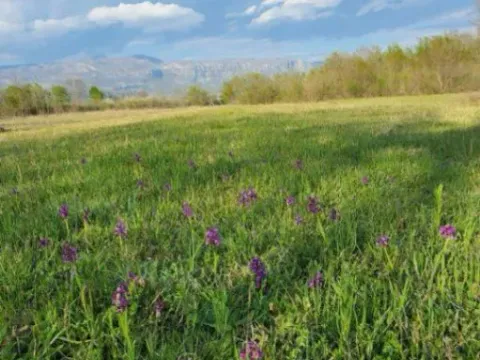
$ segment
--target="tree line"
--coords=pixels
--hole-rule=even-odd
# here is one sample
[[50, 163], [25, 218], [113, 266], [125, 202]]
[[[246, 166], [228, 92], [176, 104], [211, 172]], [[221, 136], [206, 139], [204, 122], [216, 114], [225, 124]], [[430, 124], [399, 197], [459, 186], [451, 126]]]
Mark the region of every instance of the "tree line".
[[402, 47], [398, 45], [392, 45], [383, 50], [379, 48], [361, 49], [352, 54], [336, 52], [332, 54], [319, 66], [304, 74], [294, 73], [284, 73], [269, 77], [256, 73], [237, 76], [224, 83], [221, 92], [222, 103], [256, 104], [278, 102], [313, 101], [343, 98], [452, 93], [476, 91], [480, 89], [480, 38], [472, 35], [464, 34], [446, 34], [446, 35], [422, 38], [415, 47]]
[[[64, 112], [74, 110], [81, 110], [82, 102], [80, 95], [76, 93], [76, 88], [70, 91], [65, 86], [57, 85], [52, 86], [49, 90], [37, 84], [26, 84], [24, 85], [11, 85], [0, 91], [0, 115], [13, 116], [22, 116]], [[92, 105], [99, 104], [105, 97], [105, 93], [95, 86], [93, 86], [89, 89], [88, 98]]]
[[333, 53], [319, 66], [305, 73], [292, 72], [282, 73], [270, 77], [257, 73], [251, 73], [241, 76], [237, 76], [224, 83], [219, 94], [212, 94], [198, 86], [190, 86], [184, 95], [176, 98], [150, 97], [144, 92], [139, 92], [138, 96], [114, 100], [94, 85], [87, 91], [85, 84], [80, 80], [70, 80], [66, 86], [56, 85], [47, 90], [37, 84], [12, 85], [0, 91], [0, 116], [20, 116], [75, 111], [99, 110], [115, 108], [141, 108], [214, 105], [235, 103], [242, 104], [257, 104], [279, 102], [317, 101], [342, 98], [452, 93], [476, 91], [480, 90], [480, 37], [466, 34], [446, 34], [439, 36], [421, 38], [415, 46], [407, 47], [392, 45], [383, 50], [377, 47], [361, 49], [353, 53]]

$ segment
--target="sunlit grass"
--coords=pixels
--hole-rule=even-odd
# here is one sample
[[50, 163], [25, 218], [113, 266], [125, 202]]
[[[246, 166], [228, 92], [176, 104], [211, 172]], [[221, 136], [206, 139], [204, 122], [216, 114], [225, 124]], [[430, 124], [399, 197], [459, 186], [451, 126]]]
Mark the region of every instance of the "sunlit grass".
[[[247, 340], [257, 341], [266, 359], [475, 359], [480, 351], [480, 307], [479, 172], [480, 106], [463, 95], [389, 98], [318, 103], [105, 112], [0, 120], [9, 131], [0, 134], [0, 357], [8, 359], [237, 359]], [[117, 313], [110, 297], [131, 270], [145, 281], [130, 280], [127, 310]], [[248, 262], [257, 255], [265, 265], [267, 274], [259, 290]], [[72, 263], [61, 262], [64, 243], [78, 248], [78, 260]], [[213, 226], [219, 230], [220, 246], [205, 246], [205, 232]], [[239, 194], [252, 186], [259, 196], [247, 206], [239, 205]], [[456, 239], [445, 239], [439, 235], [439, 226], [452, 223], [457, 229]], [[307, 197], [315, 195], [323, 209], [318, 215], [308, 212]], [[307, 284], [321, 270], [324, 286], [312, 289]], [[189, 202], [194, 216], [187, 219], [182, 212], [182, 202]], [[57, 213], [62, 203], [68, 204], [68, 217], [63, 221]], [[377, 246], [377, 237], [388, 235], [388, 247]], [[119, 222], [126, 224], [125, 237], [118, 230]], [[286, 205], [287, 196], [295, 197], [295, 205]], [[48, 247], [39, 244], [42, 237], [49, 237]], [[88, 222], [83, 221], [84, 209], [89, 208]], [[340, 214], [336, 220], [331, 219], [332, 208]], [[303, 218], [303, 224], [296, 225], [296, 216]], [[166, 305], [158, 312], [159, 300]], [[303, 169], [294, 166], [301, 159]]]

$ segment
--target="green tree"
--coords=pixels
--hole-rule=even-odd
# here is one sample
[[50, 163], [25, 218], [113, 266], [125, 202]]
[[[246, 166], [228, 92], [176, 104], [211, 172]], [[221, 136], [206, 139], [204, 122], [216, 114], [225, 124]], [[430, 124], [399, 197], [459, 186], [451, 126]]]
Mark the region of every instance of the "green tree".
[[89, 98], [94, 101], [100, 101], [104, 99], [105, 95], [98, 87], [94, 86], [92, 86], [89, 91]]
[[202, 106], [211, 105], [213, 101], [212, 102], [212, 98], [209, 93], [205, 90], [198, 86], [192, 86], [187, 90], [186, 99], [187, 104], [191, 105]]
[[52, 104], [54, 107], [56, 111], [62, 111], [66, 110], [68, 106], [69, 106], [71, 101], [71, 97], [66, 87], [58, 85], [54, 85], [51, 89], [52, 99]]
[[273, 103], [277, 98], [278, 94], [278, 90], [273, 80], [268, 77], [258, 73], [250, 73], [243, 76], [234, 77], [233, 79], [223, 84], [221, 95], [222, 102], [229, 103], [254, 104]]

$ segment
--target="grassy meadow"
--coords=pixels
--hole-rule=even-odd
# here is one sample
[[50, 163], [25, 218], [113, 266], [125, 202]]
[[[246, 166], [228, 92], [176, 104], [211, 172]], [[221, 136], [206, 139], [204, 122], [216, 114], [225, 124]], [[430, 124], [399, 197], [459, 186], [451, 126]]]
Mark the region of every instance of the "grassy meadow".
[[272, 359], [480, 359], [480, 101], [473, 95], [432, 96], [332, 101], [314, 104], [241, 106], [161, 110], [117, 111], [32, 117], [0, 120], [6, 131], [0, 134], [0, 359], [154, 359], [179, 360]]

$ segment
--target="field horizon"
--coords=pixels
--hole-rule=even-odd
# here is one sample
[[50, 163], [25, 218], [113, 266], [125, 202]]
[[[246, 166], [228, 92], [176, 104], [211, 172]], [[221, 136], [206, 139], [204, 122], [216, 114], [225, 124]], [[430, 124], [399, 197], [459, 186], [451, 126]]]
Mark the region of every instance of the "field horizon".
[[480, 98], [477, 93], [326, 101], [318, 103], [243, 105], [177, 109], [122, 110], [0, 119], [5, 130], [0, 135], [0, 357], [8, 359], [221, 359], [477, 359], [480, 352]]

